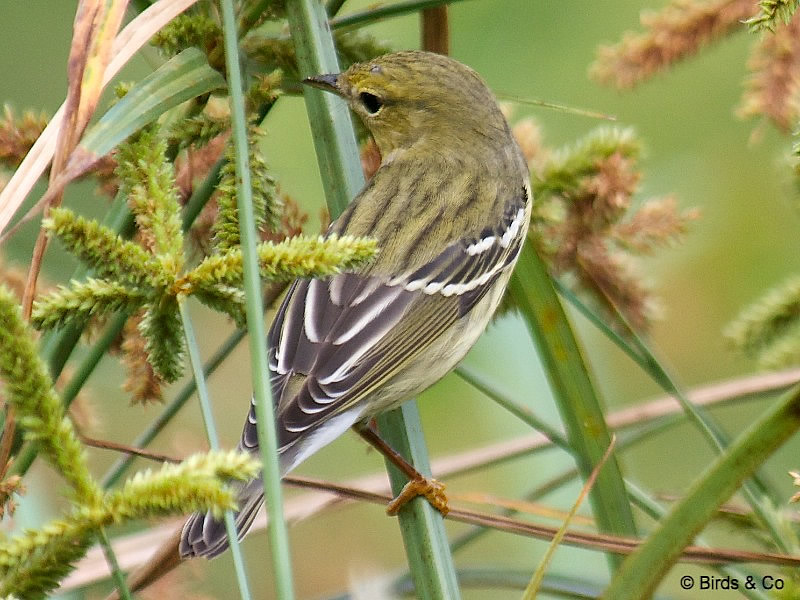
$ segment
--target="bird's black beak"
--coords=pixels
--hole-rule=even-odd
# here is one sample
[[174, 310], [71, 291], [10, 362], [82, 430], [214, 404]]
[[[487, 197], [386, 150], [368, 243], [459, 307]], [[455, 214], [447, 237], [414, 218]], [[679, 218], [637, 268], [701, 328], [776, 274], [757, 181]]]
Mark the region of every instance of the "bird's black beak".
[[340, 95], [342, 92], [338, 84], [338, 74], [323, 74], [306, 78], [301, 83]]

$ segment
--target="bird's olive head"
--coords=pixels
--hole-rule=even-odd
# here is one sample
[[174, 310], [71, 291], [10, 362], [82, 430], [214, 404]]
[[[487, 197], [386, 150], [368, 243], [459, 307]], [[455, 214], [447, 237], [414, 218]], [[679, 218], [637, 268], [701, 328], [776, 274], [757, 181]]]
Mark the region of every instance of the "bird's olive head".
[[473, 70], [450, 58], [436, 54], [418, 51], [408, 51], [384, 55], [363, 63], [355, 64], [340, 74], [320, 75], [306, 79], [305, 83], [334, 93], [345, 99], [353, 111], [357, 113], [372, 134], [384, 159], [394, 150], [409, 148], [414, 145], [439, 145], [442, 151], [459, 143], [484, 145], [487, 139], [507, 143], [508, 128], [493, 96], [481, 79]]

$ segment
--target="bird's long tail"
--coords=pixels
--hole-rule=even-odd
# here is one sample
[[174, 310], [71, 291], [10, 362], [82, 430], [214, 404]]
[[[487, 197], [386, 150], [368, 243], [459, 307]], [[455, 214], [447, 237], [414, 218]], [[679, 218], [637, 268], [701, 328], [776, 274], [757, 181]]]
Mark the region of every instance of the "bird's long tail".
[[[207, 512], [192, 514], [182, 528], [176, 530], [151, 558], [143, 565], [133, 571], [128, 578], [128, 587], [133, 593], [150, 585], [176, 567], [185, 559], [200, 556], [212, 558], [225, 551], [229, 547], [224, 521], [216, 518]], [[259, 477], [243, 485], [237, 495], [237, 502], [241, 509], [234, 514], [239, 540], [247, 533], [264, 500], [262, 479]], [[119, 600], [119, 593], [115, 590], [106, 600]]]
[[[192, 514], [183, 526], [179, 550], [180, 559], [185, 559], [197, 557], [213, 558], [226, 550], [229, 546], [224, 520], [216, 518], [209, 512]], [[240, 508], [234, 515], [238, 538], [241, 540], [250, 528], [255, 517], [264, 501], [263, 480], [259, 477], [243, 485], [237, 496], [237, 503]]]

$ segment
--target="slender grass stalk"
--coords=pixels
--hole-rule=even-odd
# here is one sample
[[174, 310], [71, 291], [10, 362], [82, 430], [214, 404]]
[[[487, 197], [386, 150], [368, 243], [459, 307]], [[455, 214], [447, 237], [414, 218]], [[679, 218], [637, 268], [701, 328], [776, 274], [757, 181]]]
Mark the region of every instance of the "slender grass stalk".
[[[210, 449], [215, 452], [220, 451], [220, 446], [210, 399], [203, 372], [202, 363], [194, 332], [192, 322], [187, 307], [185, 297], [179, 300], [181, 320], [187, 345], [187, 350], [203, 418], [209, 443]], [[244, 563], [232, 510], [225, 510], [224, 520], [229, 543], [234, 563], [235, 572], [242, 600], [250, 600], [251, 596]]]
[[682, 550], [707, 523], [722, 503], [730, 497], [747, 477], [800, 428], [800, 386], [796, 386], [785, 394], [747, 430], [697, 478], [680, 502], [675, 504], [642, 546], [626, 559], [602, 597], [617, 600], [635, 600], [650, 596], [678, 558]]
[[[563, 420], [570, 444], [578, 453], [578, 467], [585, 480], [589, 477], [594, 466], [600, 462], [611, 440], [602, 409], [580, 349], [544, 265], [529, 241], [524, 247], [510, 284], [510, 289], [535, 340]], [[622, 475], [614, 454], [599, 475], [590, 495], [593, 509], [600, 530], [622, 536], [636, 536], [636, 530]], [[608, 554], [611, 566], [620, 564], [619, 557]]]
[[355, 26], [361, 26], [372, 23], [387, 18], [409, 14], [421, 11], [426, 9], [448, 4], [452, 4], [463, 0], [406, 0], [387, 5], [352, 13], [331, 19], [330, 26], [333, 29]]
[[478, 390], [489, 397], [496, 403], [534, 429], [545, 435], [554, 444], [574, 456], [575, 451], [563, 434], [536, 416], [528, 409], [499, 391], [495, 384], [463, 363], [455, 369], [454, 373]]
[[[364, 180], [349, 112], [345, 108], [341, 99], [312, 88], [304, 89], [307, 108], [328, 206], [332, 217], [337, 217], [363, 185]], [[409, 562], [419, 597], [458, 599], [459, 593], [455, 573], [441, 518], [424, 499], [416, 499], [401, 510], [398, 516]], [[316, 0], [287, 0], [287, 12], [301, 76], [338, 72], [339, 68], [334, 46], [323, 5]], [[381, 416], [379, 420], [381, 434], [422, 473], [429, 471], [427, 452], [420, 428], [415, 402], [411, 400], [402, 407]], [[396, 490], [399, 483], [392, 467], [388, 468]]]
[[248, 144], [242, 80], [239, 62], [237, 28], [233, 0], [221, 0], [225, 55], [231, 109], [232, 129], [237, 180], [237, 199], [241, 244], [243, 256], [243, 273], [250, 355], [257, 423], [256, 424], [262, 462], [266, 507], [269, 518], [268, 534], [270, 543], [277, 596], [282, 600], [290, 600], [294, 595], [288, 533], [283, 514], [281, 475], [278, 461], [277, 438], [267, 359], [266, 334], [264, 326], [259, 265], [256, 251], [257, 235], [250, 180]]
[[[351, 116], [343, 100], [331, 94], [304, 85], [304, 96], [327, 204], [332, 217], [337, 217], [363, 186], [364, 182]], [[313, 0], [287, 0], [287, 14], [292, 38], [295, 45], [298, 67], [301, 78], [322, 73], [336, 73], [340, 70], [332, 37], [327, 26], [327, 18], [321, 5]]]
[[[165, 407], [162, 411], [132, 443], [133, 447], [142, 448], [148, 446], [192, 396], [196, 389], [196, 383], [194, 378], [185, 385]], [[246, 335], [246, 330], [237, 330], [230, 335], [203, 366], [203, 377], [208, 378]], [[128, 455], [118, 459], [104, 477], [102, 481], [103, 488], [107, 489], [116, 484], [133, 463], [137, 457], [133, 455]]]
[[545, 554], [542, 558], [527, 587], [523, 595], [523, 600], [534, 600], [540, 590], [548, 567], [551, 562], [553, 557], [565, 535], [570, 522], [575, 516], [580, 506], [596, 480], [598, 474], [601, 469], [610, 456], [617, 439], [613, 436], [611, 444], [601, 460], [595, 467], [587, 480], [569, 512], [551, 541]]
[[98, 542], [103, 551], [121, 600], [133, 600], [126, 581], [125, 576], [121, 569], [106, 532], [105, 528], [101, 527], [97, 532]]

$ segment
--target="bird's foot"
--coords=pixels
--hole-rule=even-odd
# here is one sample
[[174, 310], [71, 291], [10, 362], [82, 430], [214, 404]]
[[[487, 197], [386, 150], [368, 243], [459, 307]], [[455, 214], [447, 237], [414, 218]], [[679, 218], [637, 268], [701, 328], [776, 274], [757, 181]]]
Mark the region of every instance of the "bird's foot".
[[427, 478], [422, 477], [409, 480], [401, 491], [387, 506], [386, 511], [389, 516], [396, 516], [401, 508], [410, 501], [419, 496], [423, 496], [443, 517], [447, 515], [450, 509], [448, 500], [445, 491], [445, 484], [433, 478]]

